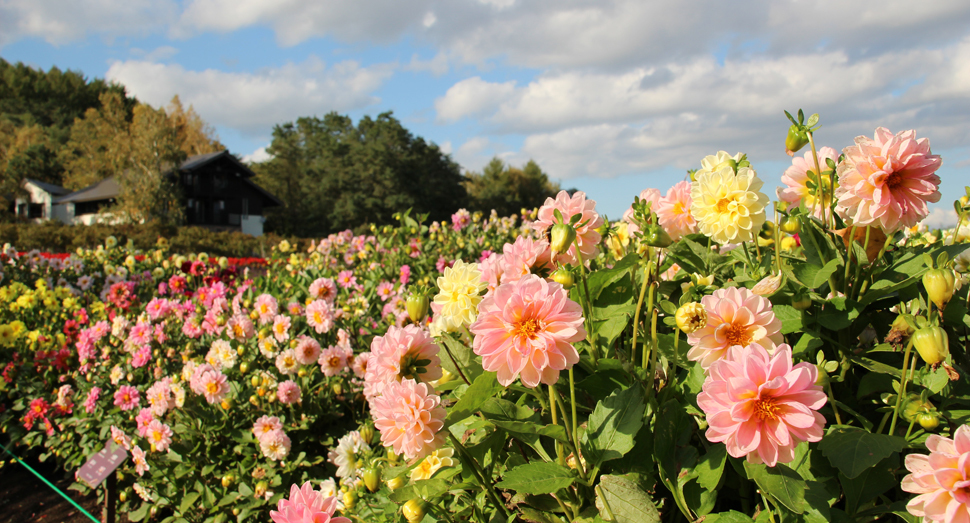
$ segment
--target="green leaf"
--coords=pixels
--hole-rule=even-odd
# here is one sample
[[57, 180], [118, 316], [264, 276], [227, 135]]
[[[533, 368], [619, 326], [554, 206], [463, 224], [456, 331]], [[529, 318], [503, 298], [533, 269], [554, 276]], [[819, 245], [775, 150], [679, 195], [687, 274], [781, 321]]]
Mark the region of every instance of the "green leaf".
[[[600, 479], [599, 488], [605, 501], [615, 518], [615, 523], [649, 523], [661, 521], [659, 513], [650, 497], [633, 483], [624, 477], [611, 475], [603, 475]], [[602, 500], [597, 492], [597, 506], [600, 510], [600, 514], [605, 520], [609, 514], [604, 510], [603, 498]]]
[[200, 496], [201, 494], [198, 492], [192, 492], [187, 494], [186, 494], [179, 506], [179, 512], [184, 514], [188, 510], [193, 507], [193, 506]]
[[643, 425], [644, 406], [642, 389], [638, 386], [632, 386], [624, 390], [615, 392], [598, 403], [589, 418], [588, 427], [583, 438], [583, 452], [587, 460], [592, 464], [598, 466], [606, 461], [620, 458], [632, 449], [635, 444], [634, 437]]
[[442, 333], [441, 339], [445, 345], [439, 356], [443, 367], [453, 374], [460, 375], [463, 373], [468, 380], [474, 381], [483, 371], [481, 364], [476, 360], [476, 356], [471, 348], [457, 340], [447, 333]]
[[528, 494], [546, 494], [553, 493], [572, 484], [575, 479], [574, 472], [556, 463], [534, 461], [514, 468], [505, 474], [502, 481], [495, 485], [500, 488]]
[[933, 371], [929, 371], [922, 379], [922, 385], [935, 394], [940, 393], [950, 381], [946, 370], [941, 366]]
[[753, 523], [754, 520], [750, 517], [740, 512], [735, 511], [731, 511], [714, 514], [708, 514], [704, 520], [704, 523]]
[[498, 383], [495, 372], [482, 372], [467, 389], [455, 405], [451, 407], [445, 423], [449, 425], [462, 420], [479, 411], [480, 407], [488, 400], [504, 389], [502, 385]]
[[635, 253], [630, 253], [618, 262], [611, 269], [600, 270], [593, 273], [587, 278], [587, 283], [591, 297], [594, 302], [600, 297], [601, 292], [627, 274], [632, 267], [636, 267], [640, 259], [639, 255]]
[[139, 508], [127, 514], [128, 520], [134, 522], [138, 522], [144, 519], [147, 515], [150, 509], [151, 503], [144, 502], [139, 507]]
[[893, 471], [899, 466], [898, 456], [890, 456], [871, 468], [865, 469], [858, 477], [851, 479], [840, 473], [839, 478], [846, 496], [846, 510], [850, 515], [854, 515], [860, 506], [886, 491], [897, 486], [898, 482]]
[[802, 313], [803, 312], [789, 305], [775, 305], [772, 309], [775, 315], [782, 323], [781, 333], [785, 334], [802, 331], [804, 328]]
[[798, 281], [810, 289], [817, 289], [827, 282], [829, 277], [837, 270], [840, 264], [838, 259], [832, 259], [822, 267], [808, 262], [792, 262], [792, 272]]
[[768, 467], [763, 464], [752, 464], [745, 461], [744, 466], [749, 479], [754, 480], [762, 492], [769, 495], [790, 510], [801, 515], [805, 510], [805, 493], [807, 485], [803, 478], [796, 472], [784, 464], [777, 464], [773, 467]]
[[832, 465], [836, 467], [849, 479], [853, 479], [861, 475], [863, 471], [875, 465], [895, 452], [901, 452], [906, 446], [906, 440], [900, 437], [881, 434], [874, 434], [854, 427], [842, 426], [834, 426], [818, 445], [818, 449], [828, 458]]
[[713, 445], [694, 468], [691, 476], [696, 477], [699, 485], [706, 490], [714, 490], [720, 481], [726, 461], [726, 445]]

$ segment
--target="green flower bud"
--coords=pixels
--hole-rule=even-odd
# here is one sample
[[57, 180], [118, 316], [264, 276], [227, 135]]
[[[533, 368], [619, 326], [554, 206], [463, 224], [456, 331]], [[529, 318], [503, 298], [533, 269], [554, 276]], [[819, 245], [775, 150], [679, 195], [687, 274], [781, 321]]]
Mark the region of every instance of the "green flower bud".
[[415, 323], [421, 322], [427, 314], [429, 306], [429, 300], [427, 296], [423, 294], [413, 293], [406, 298], [406, 308], [409, 318]]
[[942, 327], [931, 325], [918, 329], [913, 335], [913, 343], [922, 358], [927, 364], [936, 365], [945, 360], [949, 354], [948, 349], [948, 337], [946, 332]]
[[779, 228], [783, 231], [789, 234], [799, 234], [801, 226], [799, 221], [790, 217], [784, 217], [781, 221]]
[[669, 246], [672, 242], [672, 240], [666, 232], [661, 226], [655, 224], [647, 227], [644, 234], [644, 241], [650, 246], [663, 248]]
[[367, 423], [360, 427], [359, 434], [364, 442], [369, 445], [372, 443], [375, 433], [373, 425]]
[[403, 514], [409, 523], [418, 523], [423, 519], [426, 512], [425, 502], [420, 499], [416, 498], [406, 502], [402, 508]]
[[572, 225], [564, 223], [557, 223], [552, 226], [550, 230], [550, 246], [553, 256], [567, 252], [575, 240], [576, 236], [576, 232]]
[[552, 273], [551, 278], [556, 282], [563, 286], [564, 289], [569, 289], [575, 284], [575, 279], [572, 273], [568, 270], [564, 268], [560, 268]]
[[792, 124], [788, 131], [785, 143], [786, 152], [789, 156], [793, 156], [798, 151], [808, 144], [809, 140], [806, 132], [803, 130], [798, 125]]
[[939, 414], [935, 412], [922, 412], [917, 417], [917, 421], [922, 428], [928, 431], [935, 430], [940, 424]]
[[927, 270], [922, 279], [922, 282], [926, 290], [929, 300], [935, 304], [940, 310], [944, 309], [954, 293], [955, 287], [955, 275], [953, 270], [945, 268]]
[[366, 487], [370, 492], [374, 492], [379, 489], [381, 480], [381, 469], [377, 467], [371, 467], [365, 469], [362, 474], [364, 483]]

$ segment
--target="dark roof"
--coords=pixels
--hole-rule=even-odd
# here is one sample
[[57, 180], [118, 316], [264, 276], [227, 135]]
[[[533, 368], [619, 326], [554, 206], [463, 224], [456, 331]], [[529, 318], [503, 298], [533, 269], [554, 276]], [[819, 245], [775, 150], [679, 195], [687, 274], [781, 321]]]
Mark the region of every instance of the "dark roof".
[[115, 177], [109, 177], [85, 188], [54, 200], [56, 204], [72, 202], [83, 202], [103, 200], [119, 197], [120, 189]]
[[67, 194], [71, 192], [70, 190], [60, 186], [43, 182], [33, 179], [25, 178], [24, 182], [28, 182], [38, 187], [51, 194], [56, 196], [63, 195]]
[[249, 178], [255, 176], [255, 173], [226, 150], [193, 156], [186, 159], [180, 166], [179, 170], [184, 172], [195, 170], [215, 161], [222, 159], [226, 159], [235, 165], [242, 177]]

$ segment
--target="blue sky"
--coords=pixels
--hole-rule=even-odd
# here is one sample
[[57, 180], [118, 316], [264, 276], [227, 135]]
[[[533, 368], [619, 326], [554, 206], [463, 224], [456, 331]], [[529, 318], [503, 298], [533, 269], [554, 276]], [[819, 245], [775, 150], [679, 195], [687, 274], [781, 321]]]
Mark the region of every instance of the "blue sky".
[[213, 126], [230, 150], [255, 161], [264, 158], [274, 124], [335, 111], [357, 118], [390, 110], [415, 134], [440, 144], [464, 169], [478, 171], [495, 155], [517, 166], [532, 158], [562, 186], [583, 189], [605, 214], [617, 219], [640, 191], [651, 186], [665, 191], [709, 153], [746, 151], [771, 194], [790, 161], [782, 150], [787, 123], [782, 110], [820, 112], [823, 125], [816, 142], [840, 150], [881, 125], [895, 132], [915, 128], [943, 158], [941, 200], [928, 221], [935, 225], [955, 223], [951, 204], [970, 182], [970, 18], [970, 5], [964, 0], [940, 0], [917, 7], [909, 0], [857, 3], [829, 0], [645, 2], [641, 0], [558, 1], [492, 0], [278, 0], [3, 0], [0, 4], [0, 57], [44, 68], [55, 66], [122, 83], [138, 99], [160, 107], [177, 94]]

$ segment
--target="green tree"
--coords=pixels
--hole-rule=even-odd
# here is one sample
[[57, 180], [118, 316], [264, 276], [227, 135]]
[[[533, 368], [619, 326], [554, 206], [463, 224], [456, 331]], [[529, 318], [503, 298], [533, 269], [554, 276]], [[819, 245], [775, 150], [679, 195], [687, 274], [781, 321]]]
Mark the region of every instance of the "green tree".
[[253, 167], [258, 174], [256, 181], [283, 200], [284, 206], [268, 213], [268, 228], [284, 234], [319, 235], [368, 223], [391, 223], [393, 213], [411, 208], [417, 213], [428, 213], [431, 219], [443, 220], [466, 203], [466, 196], [458, 165], [436, 145], [414, 136], [390, 113], [382, 113], [377, 118], [363, 117], [355, 127], [350, 117], [331, 113], [322, 118], [308, 117], [274, 127], [272, 143], [267, 150], [273, 159]]
[[559, 184], [551, 182], [535, 161], [530, 160], [521, 169], [506, 164], [496, 156], [483, 169], [482, 173], [468, 173], [465, 185], [469, 198], [469, 209], [488, 213], [493, 209], [502, 217], [517, 213], [523, 208], [531, 209], [542, 205], [546, 198], [555, 196], [560, 190]]

